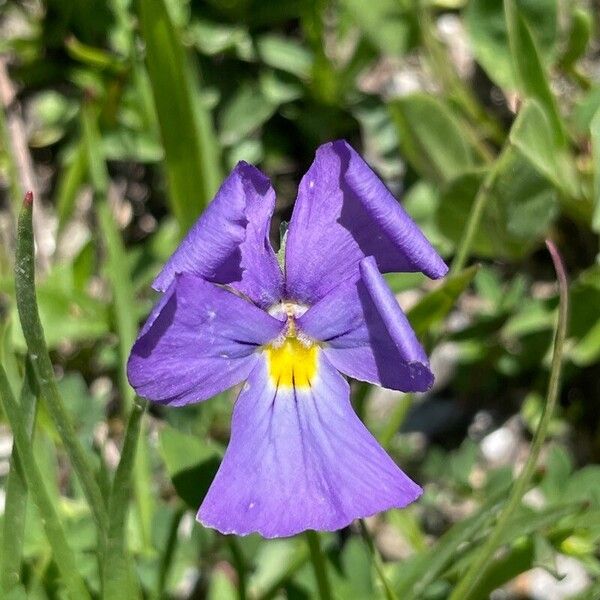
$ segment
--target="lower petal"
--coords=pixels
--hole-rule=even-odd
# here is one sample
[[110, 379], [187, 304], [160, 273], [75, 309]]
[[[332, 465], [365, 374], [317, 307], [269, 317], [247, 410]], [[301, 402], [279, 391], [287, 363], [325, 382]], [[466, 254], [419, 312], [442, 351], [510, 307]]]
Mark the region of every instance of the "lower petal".
[[225, 533], [241, 535], [257, 532], [266, 537], [287, 537], [308, 529], [332, 531], [342, 528], [356, 519], [395, 507], [403, 507], [415, 500], [423, 491], [404, 474], [380, 446], [355, 414], [349, 400], [349, 387], [344, 379], [320, 352], [316, 374], [305, 387], [277, 386], [269, 375], [266, 361], [260, 361], [250, 376], [235, 405], [233, 417], [231, 439], [221, 466], [198, 513], [198, 520], [203, 524]]

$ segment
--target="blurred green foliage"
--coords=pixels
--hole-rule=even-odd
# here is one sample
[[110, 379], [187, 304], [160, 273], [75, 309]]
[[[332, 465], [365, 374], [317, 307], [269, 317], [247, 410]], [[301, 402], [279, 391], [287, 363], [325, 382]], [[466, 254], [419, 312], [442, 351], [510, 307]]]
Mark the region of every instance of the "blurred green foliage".
[[[102, 540], [48, 402], [37, 403], [31, 455], [76, 561], [75, 589], [82, 580], [93, 598], [310, 598], [319, 595], [305, 539], [226, 538], [195, 523], [193, 517], [227, 445], [233, 391], [201, 405], [174, 410], [152, 408], [140, 421], [123, 371], [138, 326], [152, 306], [151, 280], [189, 226], [207, 205], [224, 174], [240, 159], [257, 164], [272, 178], [279, 195], [272, 236], [290, 216], [296, 185], [320, 143], [343, 136], [360, 149], [453, 268], [449, 278], [433, 286], [414, 274], [387, 276], [432, 356], [439, 383], [422, 398], [383, 393], [354, 383], [356, 410], [392, 455], [427, 490], [419, 504], [372, 519], [366, 538], [358, 528], [321, 536], [334, 598], [447, 598], [486, 540], [539, 422], [544, 404], [558, 297], [543, 239], [551, 236], [562, 250], [571, 278], [571, 311], [561, 398], [532, 488], [503, 534], [502, 548], [469, 598], [485, 598], [502, 586], [510, 597], [532, 597], [541, 573], [575, 582], [579, 599], [600, 597], [600, 262], [600, 17], [594, 2], [558, 0], [188, 0], [15, 0], [0, 2], [0, 182], [2, 186], [0, 269], [0, 357], [12, 394], [20, 400], [24, 435], [29, 435], [28, 414], [39, 391], [25, 359], [26, 345], [17, 317], [12, 270], [17, 216], [25, 188], [35, 181], [39, 311], [64, 406], [109, 511], [111, 568], [101, 573]], [[60, 559], [43, 530], [47, 523], [16, 470], [9, 471], [10, 439], [7, 414], [0, 424], [0, 483], [4, 502], [1, 564], [17, 578], [3, 574], [4, 598], [50, 599], [68, 597]]]

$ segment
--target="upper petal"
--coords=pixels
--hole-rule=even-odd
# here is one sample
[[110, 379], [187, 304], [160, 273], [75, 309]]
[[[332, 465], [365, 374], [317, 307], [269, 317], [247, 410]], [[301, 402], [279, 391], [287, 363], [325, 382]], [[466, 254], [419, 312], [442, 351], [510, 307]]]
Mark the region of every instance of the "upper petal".
[[245, 294], [261, 306], [265, 307], [280, 299], [282, 286], [282, 274], [269, 240], [269, 229], [275, 203], [275, 194], [268, 178], [252, 165], [241, 161], [223, 183], [214, 199], [208, 206], [155, 279], [153, 287], [160, 291], [166, 291], [177, 273], [193, 273], [216, 283], [228, 284]]
[[352, 377], [401, 391], [425, 391], [433, 384], [433, 378], [426, 355], [407, 319], [379, 271], [373, 256], [360, 261], [360, 278], [347, 280], [330, 292], [298, 319], [298, 327], [306, 334], [312, 338], [326, 343], [324, 351], [331, 363], [342, 372]]
[[180, 274], [175, 280], [148, 319], [132, 349], [128, 363], [128, 379], [138, 394], [151, 400], [170, 405], [181, 405], [206, 399], [244, 380], [252, 370], [258, 358], [257, 351], [259, 347], [277, 337], [285, 325], [254, 305], [224, 288], [189, 274]]
[[318, 149], [313, 163], [301, 182], [288, 233], [286, 249], [286, 291], [289, 298], [299, 301], [314, 301], [323, 297], [333, 286], [357, 272], [359, 260], [367, 256], [373, 255], [381, 272], [397, 272], [420, 271], [433, 278], [439, 278], [447, 272], [446, 265], [412, 220], [381, 181], [358, 154], [344, 140], [326, 143]]
[[320, 353], [317, 373], [310, 386], [296, 387], [276, 386], [269, 375], [265, 361], [260, 362], [250, 376], [235, 405], [230, 442], [219, 470], [198, 513], [198, 520], [206, 526], [215, 528], [222, 532], [242, 535], [257, 532], [266, 537], [285, 537], [307, 530], [336, 530], [346, 526], [355, 519], [368, 516], [393, 507], [404, 507], [420, 495], [421, 489], [405, 475], [379, 445], [355, 414], [350, 403], [348, 384]]

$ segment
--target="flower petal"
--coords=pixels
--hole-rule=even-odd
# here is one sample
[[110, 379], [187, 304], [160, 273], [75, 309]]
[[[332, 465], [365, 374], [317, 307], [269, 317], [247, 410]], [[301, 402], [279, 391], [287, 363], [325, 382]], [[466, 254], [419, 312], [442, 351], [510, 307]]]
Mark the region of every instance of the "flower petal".
[[257, 532], [268, 538], [290, 536], [308, 529], [333, 531], [346, 526], [352, 521], [394, 507], [404, 507], [420, 495], [421, 489], [404, 474], [379, 445], [355, 414], [350, 404], [348, 384], [320, 352], [317, 374], [309, 387], [276, 387], [269, 376], [265, 360], [260, 362], [250, 376], [234, 407], [231, 439], [221, 466], [198, 512], [198, 520], [203, 524], [225, 533], [241, 535]]
[[215, 197], [181, 243], [154, 281], [153, 287], [160, 291], [165, 291], [178, 273], [192, 273], [216, 283], [228, 284], [248, 296], [261, 306], [265, 307], [280, 299], [284, 279], [269, 241], [269, 227], [275, 204], [275, 194], [268, 178], [252, 165], [240, 161], [224, 182]]
[[297, 323], [300, 330], [310, 337], [326, 343], [324, 352], [335, 368], [352, 377], [401, 391], [424, 391], [431, 387], [433, 380], [427, 357], [408, 321], [379, 271], [374, 258], [370, 257], [360, 261], [360, 279], [344, 281], [299, 318]]
[[420, 271], [433, 278], [439, 278], [447, 272], [446, 265], [415, 224], [381, 181], [358, 154], [344, 141], [336, 141], [323, 145], [318, 149], [313, 163], [301, 182], [288, 232], [286, 250], [286, 292], [290, 299], [302, 302], [313, 302], [321, 298], [336, 285], [356, 273], [360, 259], [373, 255], [381, 272], [405, 272]]
[[258, 347], [278, 337], [285, 324], [226, 289], [189, 274], [182, 274], [177, 276], [142, 330], [132, 350], [128, 363], [128, 379], [139, 395], [161, 403], [178, 406], [206, 399], [244, 380], [256, 365]]

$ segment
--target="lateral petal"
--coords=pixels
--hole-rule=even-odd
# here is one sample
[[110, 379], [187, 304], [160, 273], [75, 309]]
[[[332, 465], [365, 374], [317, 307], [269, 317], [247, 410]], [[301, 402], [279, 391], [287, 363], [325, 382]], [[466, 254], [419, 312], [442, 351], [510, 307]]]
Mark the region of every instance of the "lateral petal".
[[351, 377], [400, 391], [425, 391], [433, 384], [433, 377], [426, 354], [398, 303], [379, 271], [374, 258], [370, 256], [359, 263], [360, 277], [353, 280], [347, 280], [331, 291], [298, 319], [298, 328], [307, 335], [326, 344], [323, 351], [334, 366]]
[[204, 400], [244, 380], [256, 365], [259, 347], [277, 337], [284, 327], [284, 323], [274, 318], [248, 301], [222, 287], [191, 274], [182, 274], [177, 276], [150, 316], [134, 345], [128, 361], [128, 379], [139, 395], [160, 403], [177, 406]]

